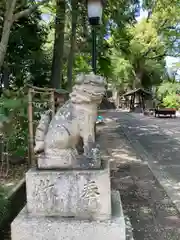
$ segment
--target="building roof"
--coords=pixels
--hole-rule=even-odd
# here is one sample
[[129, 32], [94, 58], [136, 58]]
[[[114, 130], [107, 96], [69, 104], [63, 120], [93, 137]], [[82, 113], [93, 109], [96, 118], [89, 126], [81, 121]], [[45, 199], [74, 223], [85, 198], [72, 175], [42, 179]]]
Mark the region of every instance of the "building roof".
[[126, 97], [134, 94], [137, 93], [145, 95], [150, 95], [151, 97], [152, 93], [142, 88], [137, 88], [139, 89], [135, 89], [127, 92], [122, 96]]
[[54, 93], [59, 95], [68, 94], [69, 92], [67, 90], [63, 89], [55, 89]]

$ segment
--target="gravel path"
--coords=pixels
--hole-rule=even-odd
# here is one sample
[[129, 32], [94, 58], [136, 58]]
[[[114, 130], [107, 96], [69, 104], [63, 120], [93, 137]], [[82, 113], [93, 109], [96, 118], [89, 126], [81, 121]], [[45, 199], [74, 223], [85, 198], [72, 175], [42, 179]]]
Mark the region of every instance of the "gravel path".
[[177, 133], [171, 134], [167, 131], [166, 124], [162, 125], [159, 125], [159, 120], [153, 119], [154, 124], [152, 124], [152, 120], [146, 117], [143, 117], [137, 114], [125, 113], [118, 113], [119, 118], [118, 123], [120, 124], [121, 128], [129, 139], [131, 143], [145, 163], [146, 161], [153, 172], [153, 173], [164, 188], [180, 212], [180, 147], [180, 134], [174, 130], [178, 128], [178, 122], [174, 125], [173, 119], [166, 119], [164, 123], [168, 122], [171, 127], [172, 131], [175, 131]]
[[125, 214], [129, 217], [133, 230], [133, 235], [135, 240], [176, 240], [180, 239], [180, 217], [179, 213], [174, 205], [154, 176], [154, 175], [148, 166], [148, 162], [138, 156], [140, 156], [138, 152], [134, 150], [132, 143], [129, 142], [124, 133], [124, 127], [120, 124], [125, 122], [122, 113], [112, 112], [106, 114], [106, 118], [107, 122], [106, 127], [101, 135], [103, 147], [107, 149], [112, 163], [112, 169], [111, 173], [112, 177], [112, 187], [120, 191]]

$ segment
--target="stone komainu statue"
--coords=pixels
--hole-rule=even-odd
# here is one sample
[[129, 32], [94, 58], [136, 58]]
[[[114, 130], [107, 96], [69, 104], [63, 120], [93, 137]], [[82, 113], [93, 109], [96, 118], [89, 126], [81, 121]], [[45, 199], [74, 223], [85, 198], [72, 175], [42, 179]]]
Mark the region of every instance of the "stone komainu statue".
[[95, 146], [95, 138], [94, 125], [96, 121], [97, 113], [97, 107], [100, 103], [104, 94], [105, 90], [105, 86], [104, 79], [101, 77], [93, 74], [85, 75], [81, 74], [77, 78], [71, 94], [70, 95], [70, 99], [61, 107], [57, 111], [55, 115], [51, 121], [50, 111], [47, 112], [42, 116], [36, 131], [35, 142], [35, 153], [43, 151], [43, 154], [39, 154], [38, 164], [39, 168], [68, 168], [73, 167], [77, 164], [78, 154], [76, 146], [81, 136], [83, 140], [84, 149], [83, 158], [93, 158], [95, 153], [97, 153]]

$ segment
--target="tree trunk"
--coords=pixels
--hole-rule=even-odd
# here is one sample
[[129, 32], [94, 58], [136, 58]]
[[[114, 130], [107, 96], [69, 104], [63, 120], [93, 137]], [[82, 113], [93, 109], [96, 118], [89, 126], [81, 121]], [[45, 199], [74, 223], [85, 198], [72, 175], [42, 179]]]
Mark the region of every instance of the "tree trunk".
[[65, 18], [65, 0], [56, 0], [56, 11], [55, 30], [54, 50], [53, 53], [52, 69], [51, 78], [51, 83], [52, 87], [57, 89], [61, 87], [62, 85], [62, 79], [63, 67], [63, 63], [64, 43], [64, 38]]
[[82, 10], [81, 8], [81, 14], [82, 18], [81, 21], [83, 33], [83, 37], [87, 39], [89, 35], [88, 28], [87, 14], [87, 10], [85, 6], [83, 5], [81, 6]]
[[0, 72], [3, 65], [7, 49], [8, 45], [9, 38], [11, 29], [13, 22], [13, 13], [16, 5], [16, 1], [18, 0], [7, 0], [6, 5], [6, 9], [4, 18], [4, 22], [3, 26], [2, 35], [0, 43]]
[[4, 20], [2, 32], [0, 43], [0, 72], [3, 65], [7, 50], [9, 40], [12, 24], [19, 19], [19, 18], [24, 17], [29, 15], [34, 11], [40, 6], [50, 1], [48, 0], [44, 0], [35, 4], [33, 4], [33, 6], [26, 9], [22, 11], [18, 12], [14, 14], [14, 11], [16, 7], [17, 0], [5, 0], [6, 4], [6, 8], [4, 18]]
[[143, 72], [140, 68], [137, 72], [136, 70], [136, 76], [134, 80], [133, 88], [135, 89], [136, 88], [141, 88], [142, 86], [142, 82]]
[[75, 0], [73, 1], [72, 2], [72, 11], [71, 34], [71, 41], [70, 39], [71, 44], [70, 51], [68, 57], [67, 75], [68, 85], [68, 89], [70, 93], [72, 89], [72, 78], [74, 58], [74, 55], [76, 43], [76, 31], [78, 15], [78, 8], [77, 6], [78, 2], [79, 1]]
[[0, 74], [0, 96], [1, 96], [3, 89], [2, 76], [2, 74]]
[[9, 82], [10, 70], [7, 64], [5, 64], [3, 65], [2, 80], [2, 84], [4, 85], [4, 89], [9, 89]]

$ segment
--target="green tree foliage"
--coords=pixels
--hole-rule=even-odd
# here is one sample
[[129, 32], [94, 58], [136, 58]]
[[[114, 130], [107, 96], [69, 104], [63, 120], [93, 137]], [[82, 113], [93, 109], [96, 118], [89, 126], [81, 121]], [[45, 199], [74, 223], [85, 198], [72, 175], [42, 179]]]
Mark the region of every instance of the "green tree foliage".
[[[11, 31], [13, 24], [23, 17], [27, 17], [33, 13], [38, 7], [45, 3], [49, 2], [49, 0], [35, 1], [36, 0], [31, 1], [25, 0], [26, 1], [16, 0], [2, 0], [0, 4], [0, 9], [3, 9], [0, 12], [2, 14], [1, 16], [3, 19], [2, 24], [2, 28], [0, 42], [0, 69], [2, 68], [5, 58], [8, 46]], [[4, 13], [3, 15], [3, 11], [4, 9]]]
[[9, 43], [9, 47], [6, 56], [6, 61], [11, 71], [11, 79], [13, 78], [12, 84], [16, 87], [20, 87], [29, 82], [37, 86], [45, 86], [49, 83], [50, 67], [51, 60], [46, 52], [42, 48], [46, 41], [47, 34], [48, 34], [46, 26], [43, 24], [39, 24], [40, 19], [40, 15], [38, 12], [33, 14], [30, 18], [21, 18], [17, 25], [13, 25], [11, 37]]
[[162, 102], [165, 107], [170, 107], [179, 109], [180, 107], [180, 94], [179, 96], [180, 90], [180, 84], [179, 82], [175, 82], [165, 81], [158, 87], [157, 91], [157, 95], [158, 97]]
[[166, 107], [170, 108], [174, 108], [179, 109], [180, 107], [180, 96], [174, 93], [171, 95], [167, 95], [167, 96], [163, 98], [163, 105]]
[[0, 99], [0, 119], [1, 131], [6, 137], [9, 143], [9, 153], [14, 155], [15, 156], [26, 156], [27, 152], [28, 144], [27, 146], [28, 130], [28, 125], [27, 108], [28, 104], [27, 103], [27, 99], [24, 94], [26, 92], [22, 89], [18, 89], [18, 91], [12, 91], [6, 90], [3, 94]]
[[[113, 72], [114, 78], [118, 80], [117, 85], [121, 82], [122, 87], [124, 82], [129, 84], [129, 88], [142, 87], [148, 88], [161, 82], [161, 77], [164, 72], [165, 63], [164, 58], [160, 55], [164, 55], [164, 45], [159, 38], [156, 30], [153, 26], [151, 22], [148, 22], [144, 19], [139, 22], [134, 25], [135, 26], [129, 25], [126, 28], [127, 33], [126, 36], [127, 41], [124, 41], [124, 48], [126, 51], [122, 51], [122, 45], [120, 51], [118, 51], [118, 48], [113, 46], [113, 55], [111, 55]], [[127, 84], [125, 84], [124, 88], [127, 89]], [[116, 42], [118, 36], [116, 33]], [[120, 39], [121, 37], [121, 31], [120, 33]]]
[[155, 85], [159, 85], [166, 77], [165, 62], [165, 57], [169, 54], [174, 55], [178, 55], [177, 49], [179, 45], [179, 16], [180, 6], [179, 1], [174, 0], [172, 3], [168, 4], [161, 0], [156, 1], [143, 1], [143, 8], [148, 11], [147, 17], [142, 19], [138, 22], [131, 18], [130, 24], [125, 21], [123, 25], [117, 21], [111, 31], [112, 35], [109, 47], [109, 54], [111, 61], [112, 82], [119, 88], [120, 87], [125, 89], [138, 87], [150, 88]]
[[167, 51], [169, 55], [178, 56], [180, 53], [179, 43], [180, 33], [180, 28], [179, 24], [180, 20], [180, 4], [179, 0], [174, 0], [170, 1], [166, 0], [144, 0], [143, 5], [144, 9], [148, 10], [148, 21], [152, 21], [154, 26], [157, 30], [159, 35], [166, 46], [166, 51]]
[[[21, 17], [18, 22], [14, 23], [11, 28], [11, 32], [8, 46], [6, 54], [3, 65], [1, 69], [1, 89], [3, 85], [6, 88], [14, 88], [20, 87], [29, 82], [33, 83], [35, 85], [42, 86], [47, 85], [49, 81], [51, 56], [44, 50], [43, 46], [46, 41], [48, 32], [48, 28], [41, 20], [41, 14], [37, 9], [29, 18], [25, 17]], [[2, 33], [2, 30], [3, 20], [0, 29], [0, 37]], [[19, 11], [23, 11], [24, 7], [20, 5]]]

